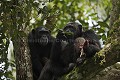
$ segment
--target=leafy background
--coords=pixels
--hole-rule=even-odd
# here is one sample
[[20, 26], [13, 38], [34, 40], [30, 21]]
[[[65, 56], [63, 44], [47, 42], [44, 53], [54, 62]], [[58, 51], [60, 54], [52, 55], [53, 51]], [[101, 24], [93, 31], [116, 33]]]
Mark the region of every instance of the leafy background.
[[14, 47], [16, 47], [13, 42], [15, 39], [15, 38], [20, 36], [21, 34], [24, 38], [24, 36], [28, 36], [27, 35], [33, 28], [44, 25], [51, 30], [53, 36], [55, 36], [58, 29], [62, 29], [68, 22], [78, 20], [83, 26], [83, 30], [93, 29], [99, 36], [100, 40], [102, 46], [104, 46], [108, 34], [107, 33], [109, 30], [109, 20], [111, 8], [111, 4], [110, 0], [16, 0], [1, 0], [0, 3], [0, 79], [3, 80], [10, 79], [15, 80], [15, 76], [16, 68], [14, 53]]

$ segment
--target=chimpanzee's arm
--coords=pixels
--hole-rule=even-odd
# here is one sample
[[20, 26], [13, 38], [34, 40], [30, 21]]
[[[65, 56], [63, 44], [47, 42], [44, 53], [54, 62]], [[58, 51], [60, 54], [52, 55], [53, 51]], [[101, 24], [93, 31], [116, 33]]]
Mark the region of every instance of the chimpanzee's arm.
[[57, 35], [56, 40], [53, 45], [50, 59], [51, 61], [50, 65], [51, 69], [50, 67], [52, 73], [56, 76], [61, 76], [68, 73], [73, 69], [74, 65], [75, 64], [71, 63], [67, 66], [64, 66], [62, 59], [61, 61], [62, 49], [62, 45], [61, 44], [62, 40], [65, 40], [65, 37], [63, 32], [61, 31], [59, 31]]
[[[59, 30], [55, 40], [54, 41], [51, 51], [51, 55], [50, 58], [51, 60], [59, 62], [62, 51], [61, 41], [64, 40], [65, 37], [64, 36], [63, 32], [60, 30]], [[61, 61], [60, 60], [60, 62], [61, 62]]]
[[89, 43], [94, 44], [96, 44], [97, 42], [97, 44], [101, 49], [101, 47], [97, 33], [96, 35], [95, 32], [91, 30], [86, 30], [88, 31], [83, 32], [82, 38], [83, 37], [89, 41]]
[[52, 69], [52, 71], [55, 76], [59, 76], [59, 77], [69, 73], [71, 71], [72, 71], [75, 65], [74, 63], [70, 63], [68, 67], [62, 67], [58, 65], [59, 66], [54, 66]]
[[100, 48], [95, 45], [91, 44], [89, 46], [85, 47], [84, 48], [84, 52], [86, 53], [86, 57], [88, 57], [88, 58], [93, 56], [94, 54], [95, 56], [95, 53], [100, 51]]
[[84, 49], [83, 47], [85, 54], [86, 52], [86, 57], [93, 57], [91, 56], [95, 55], [95, 53], [100, 51], [101, 48], [100, 43], [98, 37], [94, 32], [95, 31], [89, 30], [87, 32], [86, 30], [83, 34], [83, 36], [87, 41], [88, 39], [88, 43], [85, 47], [84, 45]]

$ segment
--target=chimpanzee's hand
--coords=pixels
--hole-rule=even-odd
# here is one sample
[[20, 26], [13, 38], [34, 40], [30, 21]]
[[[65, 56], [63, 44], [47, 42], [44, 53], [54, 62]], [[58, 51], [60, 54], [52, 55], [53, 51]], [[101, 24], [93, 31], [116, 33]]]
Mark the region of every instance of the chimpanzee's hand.
[[92, 39], [93, 40], [89, 40], [89, 43], [95, 45], [97, 43], [96, 40]]
[[80, 65], [82, 64], [83, 64], [83, 63], [85, 59], [85, 57], [79, 58], [81, 57], [77, 58], [76, 62], [78, 67]]
[[75, 63], [69, 63], [69, 70], [71, 70], [75, 67]]

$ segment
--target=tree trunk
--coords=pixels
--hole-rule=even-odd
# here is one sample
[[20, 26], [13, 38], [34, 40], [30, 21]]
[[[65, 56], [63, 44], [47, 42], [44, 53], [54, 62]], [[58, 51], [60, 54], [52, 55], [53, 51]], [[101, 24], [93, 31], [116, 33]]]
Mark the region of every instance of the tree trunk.
[[29, 52], [27, 45], [27, 43], [26, 38], [22, 37], [20, 37], [20, 36], [15, 39], [17, 40], [14, 40], [14, 48], [15, 52], [16, 66], [16, 79], [19, 80], [33, 80], [32, 77], [32, 73], [31, 75], [32, 71], [31, 62]]
[[[15, 29], [11, 32], [15, 33], [13, 38], [13, 36], [12, 35], [13, 41], [15, 55], [16, 67], [16, 79], [19, 80], [33, 80], [32, 75], [32, 69], [30, 57], [29, 52], [29, 50], [27, 46], [27, 38], [26, 31], [29, 31], [27, 30], [26, 29], [27, 25], [28, 25], [30, 24], [25, 25], [26, 23], [30, 23], [29, 22], [28, 18], [29, 20], [30, 16], [29, 13], [30, 15], [31, 10], [32, 9], [28, 7], [28, 11], [30, 11], [30, 12], [28, 12], [29, 14], [27, 14], [27, 9], [26, 11], [25, 11], [22, 6], [23, 5], [27, 4], [29, 3], [25, 0], [22, 1], [24, 2], [18, 3], [21, 1], [13, 0], [13, 5], [14, 3], [12, 10], [13, 8], [13, 16], [12, 14], [13, 19], [12, 17], [13, 25], [11, 25], [15, 27]], [[27, 19], [28, 21], [26, 21]], [[22, 10], [19, 10], [20, 9]]]

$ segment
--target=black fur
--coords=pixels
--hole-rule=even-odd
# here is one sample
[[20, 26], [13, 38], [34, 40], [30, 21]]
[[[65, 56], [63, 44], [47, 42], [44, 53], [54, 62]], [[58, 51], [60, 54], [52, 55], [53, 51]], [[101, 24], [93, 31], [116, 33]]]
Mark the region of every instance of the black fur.
[[[73, 33], [73, 37], [71, 38], [68, 37], [68, 39], [74, 39], [80, 36], [82, 36], [82, 25], [76, 22], [69, 22], [63, 29], [63, 31], [68, 32], [69, 32]], [[66, 36], [67, 36], [67, 35], [66, 34]], [[71, 36], [71, 35], [70, 34], [70, 36]]]
[[37, 80], [43, 67], [48, 59], [49, 59], [50, 55], [50, 53], [52, 45], [54, 39], [51, 35], [49, 30], [47, 28], [43, 27], [39, 27], [35, 29], [34, 29], [29, 33], [28, 38], [28, 43], [30, 51], [31, 59], [32, 63], [33, 75], [33, 79], [36, 80]]
[[86, 52], [86, 57], [89, 58], [95, 55], [95, 53], [100, 51], [101, 49], [101, 47], [98, 36], [93, 32], [95, 31], [90, 30], [86, 30], [88, 31], [83, 32], [82, 38], [83, 36], [87, 41], [88, 39], [88, 45], [85, 45], [84, 48], [83, 47], [85, 54]]
[[[85, 44], [83, 49], [85, 54], [87, 55], [85, 56], [80, 59], [77, 60], [80, 60], [80, 64], [82, 60], [83, 61], [82, 59], [89, 58], [94, 56], [97, 51], [98, 53], [101, 49], [101, 47], [97, 33], [96, 35], [95, 32], [91, 30], [83, 31], [82, 29], [82, 25], [76, 22], [71, 22], [69, 23], [65, 26], [63, 30], [67, 32], [72, 32], [73, 33], [73, 37], [71, 38], [69, 38], [69, 35], [68, 38], [69, 39], [71, 39], [71, 40], [74, 44], [74, 40], [79, 37], [81, 37], [85, 38], [86, 42], [86, 44]], [[80, 54], [80, 53], [75, 53], [77, 54], [77, 58]]]
[[[88, 31], [90, 30], [83, 32], [82, 29], [82, 25], [78, 23], [74, 22], [72, 22], [68, 23], [64, 28], [63, 31], [59, 31], [55, 41], [54, 42], [53, 46], [52, 46], [50, 59], [48, 61], [45, 65], [38, 80], [52, 80], [57, 79], [57, 78], [62, 76], [63, 75], [68, 73], [72, 70], [75, 65], [75, 64], [78, 59], [82, 62], [78, 62], [80, 63], [84, 62], [83, 61], [82, 58], [79, 59], [79, 54], [81, 53], [77, 53], [73, 50], [75, 49], [74, 44], [74, 40], [79, 37], [83, 37], [87, 40], [89, 41], [89, 45], [85, 45], [84, 47], [84, 51], [86, 55], [87, 56], [83, 58], [83, 59], [86, 58], [92, 57], [95, 53], [99, 51], [101, 47], [100, 46], [99, 40], [97, 36], [93, 31]], [[73, 34], [69, 34], [69, 32], [71, 33]]]
[[74, 52], [73, 48], [74, 50], [74, 45], [70, 43], [67, 43], [66, 41], [65, 45], [66, 45], [64, 49], [62, 49], [62, 44], [61, 46], [62, 42], [64, 45], [64, 41], [63, 41], [66, 37], [60, 32], [58, 32], [58, 34], [56, 38], [56, 40], [53, 45], [52, 47], [50, 59], [46, 64], [44, 67], [38, 80], [54, 80], [54, 79], [59, 77], [70, 72], [72, 70], [75, 65], [74, 63], [76, 62], [74, 55], [75, 56]]

